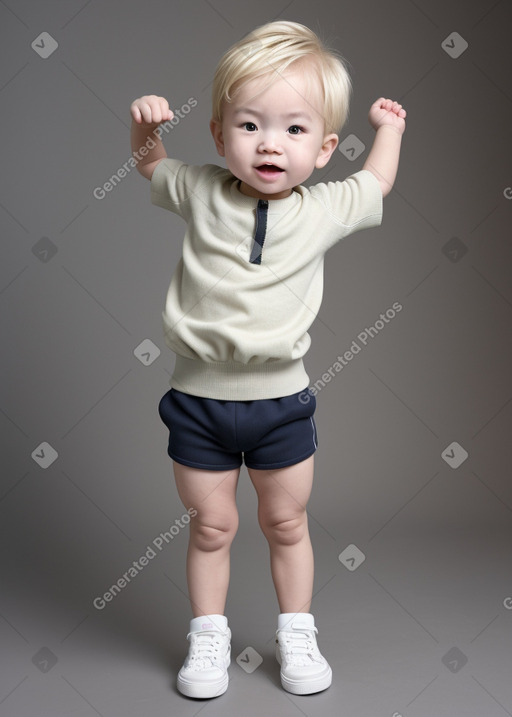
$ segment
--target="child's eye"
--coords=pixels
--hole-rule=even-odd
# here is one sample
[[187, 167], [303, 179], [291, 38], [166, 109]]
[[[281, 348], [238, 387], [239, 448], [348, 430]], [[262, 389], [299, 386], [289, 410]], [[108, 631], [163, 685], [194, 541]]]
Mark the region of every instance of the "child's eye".
[[250, 132], [254, 132], [257, 129], [255, 124], [251, 122], [245, 122], [242, 126]]
[[297, 125], [292, 125], [289, 129], [290, 134], [298, 135], [299, 134], [302, 132], [303, 132], [303, 128]]

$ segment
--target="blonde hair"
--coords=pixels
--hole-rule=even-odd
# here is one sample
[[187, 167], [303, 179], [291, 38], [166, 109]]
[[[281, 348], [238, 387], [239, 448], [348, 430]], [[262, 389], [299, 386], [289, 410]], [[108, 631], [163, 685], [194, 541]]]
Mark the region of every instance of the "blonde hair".
[[348, 117], [349, 107], [352, 85], [344, 59], [338, 52], [327, 47], [313, 31], [301, 24], [288, 21], [276, 21], [258, 27], [232, 46], [219, 61], [214, 76], [212, 94], [212, 119], [222, 121], [223, 102], [231, 102], [238, 89], [246, 83], [254, 79], [275, 73], [277, 79], [292, 63], [300, 61], [300, 67], [314, 72], [305, 72], [303, 76], [310, 82], [313, 78], [320, 83], [323, 94], [323, 107], [321, 111], [324, 121], [324, 131], [339, 134]]

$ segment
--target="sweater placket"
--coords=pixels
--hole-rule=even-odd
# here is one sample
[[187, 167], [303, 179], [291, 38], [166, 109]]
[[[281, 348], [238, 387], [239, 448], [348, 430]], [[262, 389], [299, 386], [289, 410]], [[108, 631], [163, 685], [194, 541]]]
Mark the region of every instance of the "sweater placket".
[[266, 200], [259, 199], [256, 210], [256, 225], [252, 249], [250, 257], [250, 263], [261, 264], [261, 260], [262, 250], [266, 235], [267, 220], [268, 212], [268, 201]]

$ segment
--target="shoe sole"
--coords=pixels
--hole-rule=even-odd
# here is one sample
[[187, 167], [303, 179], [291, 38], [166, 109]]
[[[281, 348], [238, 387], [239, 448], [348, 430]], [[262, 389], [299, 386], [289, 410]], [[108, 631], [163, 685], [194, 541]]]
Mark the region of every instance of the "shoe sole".
[[205, 683], [200, 683], [194, 682], [184, 679], [181, 675], [181, 669], [178, 674], [177, 681], [177, 689], [185, 696], [195, 698], [201, 698], [205, 699], [217, 697], [225, 693], [228, 687], [229, 681], [229, 676], [227, 670], [232, 662], [229, 656], [226, 667], [226, 672], [222, 679], [215, 682]]
[[[322, 674], [310, 680], [293, 680], [283, 675], [282, 671], [280, 672], [280, 676], [282, 687], [287, 691], [293, 694], [300, 695], [312, 694], [329, 688], [332, 683], [332, 669], [328, 666], [327, 670]], [[279, 648], [276, 651], [276, 659], [281, 666], [281, 662]]]
[[219, 696], [226, 692], [229, 682], [229, 678], [227, 674], [223, 680], [215, 683], [203, 684], [194, 683], [183, 679], [178, 676], [177, 683], [178, 690], [185, 696], [195, 698], [204, 698], [202, 699], [213, 698]]

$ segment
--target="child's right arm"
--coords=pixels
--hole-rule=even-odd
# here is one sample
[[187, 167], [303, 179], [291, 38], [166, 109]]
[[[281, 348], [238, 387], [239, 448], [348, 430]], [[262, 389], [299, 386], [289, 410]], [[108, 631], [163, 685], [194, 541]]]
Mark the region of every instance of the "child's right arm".
[[154, 169], [160, 160], [168, 156], [158, 133], [153, 132], [161, 123], [172, 119], [174, 115], [166, 99], [155, 95], [149, 95], [137, 99], [131, 104], [130, 109], [132, 118], [131, 133], [131, 146], [133, 155], [137, 162], [136, 168], [146, 179], [151, 179]]
[[397, 174], [402, 135], [405, 130], [405, 118], [407, 114], [400, 103], [385, 98], [380, 98], [370, 107], [369, 120], [376, 131], [376, 134], [373, 145], [362, 168], [372, 172], [379, 182], [384, 198], [391, 191]]

